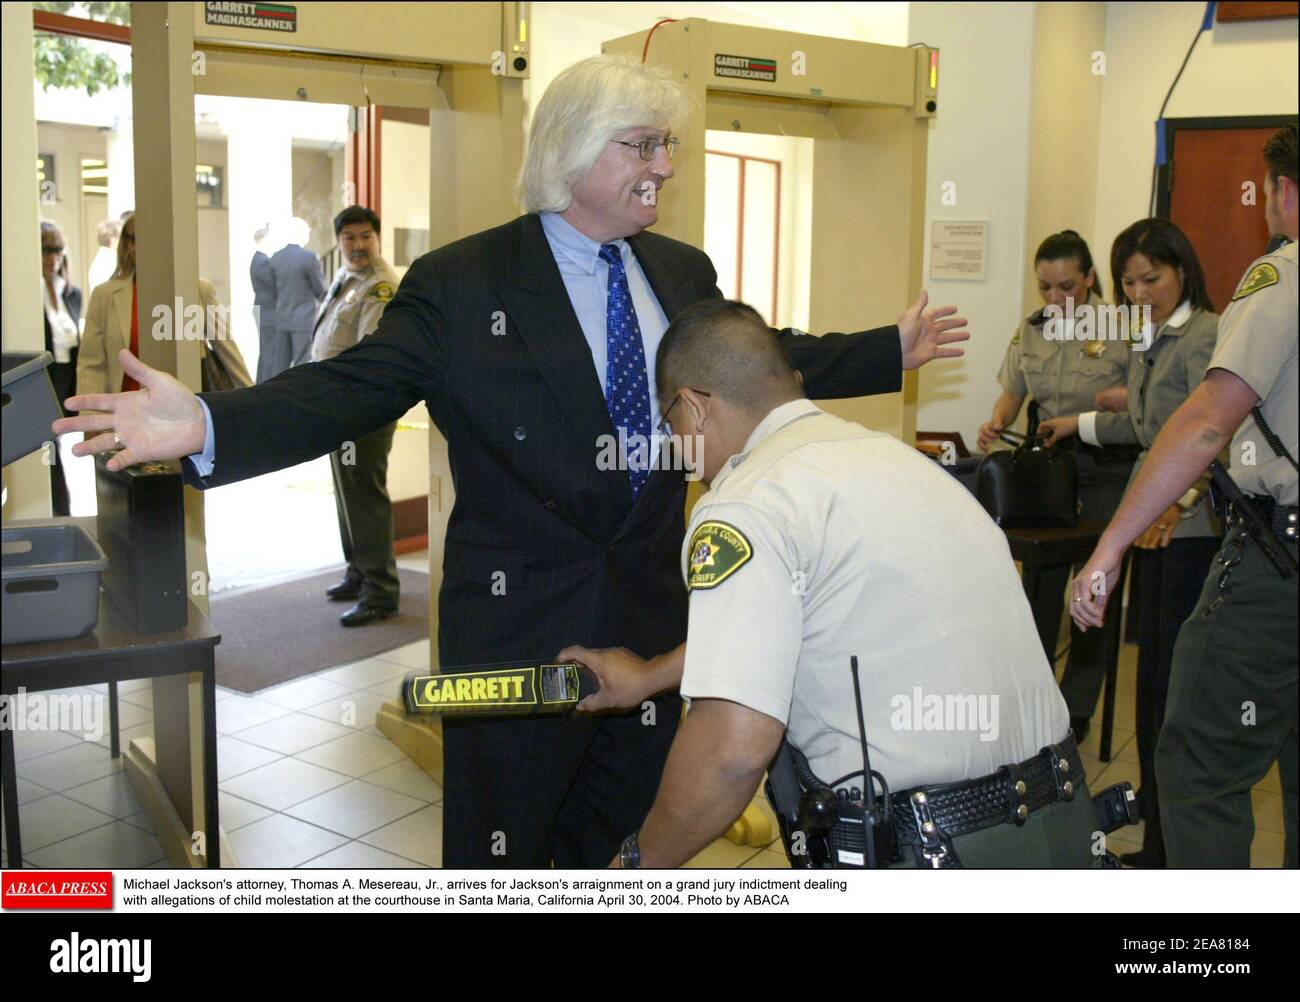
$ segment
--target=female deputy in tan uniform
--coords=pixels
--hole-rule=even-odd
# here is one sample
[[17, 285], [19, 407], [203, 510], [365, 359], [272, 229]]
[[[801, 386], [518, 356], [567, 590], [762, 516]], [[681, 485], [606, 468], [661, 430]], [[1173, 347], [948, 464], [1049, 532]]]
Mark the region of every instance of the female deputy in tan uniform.
[[[1127, 412], [1094, 411], [1044, 422], [1054, 441], [1076, 433], [1085, 444], [1136, 444], [1143, 449], [1133, 469], [1134, 476], [1163, 425], [1202, 380], [1216, 343], [1218, 324], [1196, 253], [1185, 235], [1168, 220], [1152, 218], [1136, 222], [1116, 237], [1110, 262], [1119, 306], [1151, 306], [1151, 323], [1132, 341], [1127, 379]], [[1209, 477], [1205, 476], [1162, 515], [1137, 541], [1135, 572], [1138, 588], [1139, 646], [1136, 721], [1141, 777], [1139, 804], [1145, 824], [1143, 851], [1120, 857], [1128, 866], [1163, 867], [1164, 861], [1154, 766], [1155, 747], [1164, 715], [1174, 647], [1180, 626], [1192, 612], [1218, 546], [1219, 526], [1207, 498]]]
[[[1127, 341], [1075, 340], [1073, 316], [1085, 305], [1092, 311], [1102, 304], [1102, 290], [1087, 243], [1073, 230], [1063, 230], [1044, 239], [1034, 258], [1044, 308], [1026, 317], [1009, 344], [998, 378], [1003, 392], [995, 404], [991, 419], [980, 427], [978, 445], [983, 452], [1014, 422], [1027, 395], [1036, 401], [1041, 419], [1073, 416], [1096, 409], [1099, 393], [1124, 386], [1130, 358]], [[1060, 684], [1077, 741], [1083, 741], [1102, 687], [1106, 654], [1118, 625], [1112, 616], [1103, 628], [1082, 632], [1072, 625], [1068, 661]], [[1119, 505], [1138, 450], [1134, 445], [1089, 446], [1068, 440], [1076, 450], [1082, 519], [1107, 523]], [[1033, 613], [1039, 636], [1050, 663], [1054, 663], [1070, 567], [1063, 566], [1044, 571]], [[1049, 324], [1046, 307], [1061, 309], [1066, 319]]]

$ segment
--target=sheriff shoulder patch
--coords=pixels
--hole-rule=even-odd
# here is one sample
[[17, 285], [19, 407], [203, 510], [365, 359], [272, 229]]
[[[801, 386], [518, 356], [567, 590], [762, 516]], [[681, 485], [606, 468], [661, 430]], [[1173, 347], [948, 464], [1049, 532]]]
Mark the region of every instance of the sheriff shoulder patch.
[[1279, 280], [1279, 274], [1273, 265], [1266, 263], [1260, 263], [1251, 270], [1233, 296], [1231, 301], [1236, 301], [1264, 288], [1276, 284]]
[[390, 283], [385, 281], [377, 284], [369, 293], [370, 297], [374, 298], [382, 302], [386, 303], [394, 297], [395, 293], [395, 287]]
[[1011, 341], [1012, 346], [1020, 344], [1022, 331], [1021, 327], [1017, 327], [1014, 331]]
[[697, 528], [692, 536], [689, 553], [688, 590], [706, 590], [716, 587], [739, 570], [753, 555], [752, 547], [742, 532], [728, 523], [717, 521], [706, 521]]

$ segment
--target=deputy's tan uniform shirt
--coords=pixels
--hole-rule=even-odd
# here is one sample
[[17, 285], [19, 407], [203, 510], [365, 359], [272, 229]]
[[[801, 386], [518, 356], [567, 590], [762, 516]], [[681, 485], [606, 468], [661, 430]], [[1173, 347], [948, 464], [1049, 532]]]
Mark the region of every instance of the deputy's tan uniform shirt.
[[[1063, 321], [1059, 325], [1033, 321], [1042, 317], [1041, 311], [1025, 318], [1009, 344], [997, 379], [1003, 390], [1014, 395], [1031, 397], [1038, 403], [1040, 419], [1070, 416], [1095, 409], [1095, 397], [1098, 391], [1125, 384], [1129, 362], [1129, 343], [1123, 340], [1083, 339], [1084, 327], [1077, 319], [1073, 324]], [[1092, 311], [1103, 305], [1099, 297], [1090, 296], [1085, 305]]]
[[[1264, 420], [1294, 459], [1297, 455], [1297, 328], [1298, 272], [1296, 242], [1252, 262], [1220, 321], [1217, 346], [1208, 368], [1221, 368], [1236, 374], [1259, 396]], [[1243, 492], [1270, 496], [1287, 506], [1297, 505], [1297, 474], [1287, 460], [1277, 456], [1262, 435], [1253, 416], [1248, 416], [1236, 433], [1231, 448], [1230, 473]]]
[[[1127, 378], [1127, 410], [1122, 412], [1097, 411], [1080, 414], [1079, 439], [1093, 445], [1138, 444], [1143, 450], [1133, 467], [1128, 486], [1135, 481], [1147, 454], [1164, 424], [1200, 383], [1215, 347], [1219, 315], [1193, 307], [1185, 300], [1151, 336], [1144, 350], [1140, 340], [1132, 343]], [[1199, 498], [1175, 529], [1173, 538], [1188, 538], [1218, 535], [1218, 524], [1208, 500], [1209, 479], [1207, 475], [1198, 482]]]
[[774, 409], [755, 429], [742, 452], [730, 460], [692, 514], [682, 559], [691, 598], [682, 691], [687, 698], [724, 698], [787, 723], [789, 740], [807, 755], [814, 773], [828, 783], [862, 766], [849, 656], [858, 656], [871, 764], [896, 789], [977, 777], [1029, 757], [1068, 733], [1068, 713], [1045, 658], [1005, 536], [957, 480], [892, 437], [824, 413], [808, 400], [797, 400]]
[[375, 256], [367, 269], [354, 272], [342, 267], [337, 271], [326, 298], [320, 308], [313, 337], [312, 360], [317, 361], [333, 357], [354, 345], [375, 330], [384, 309], [396, 292], [400, 280], [383, 258]]

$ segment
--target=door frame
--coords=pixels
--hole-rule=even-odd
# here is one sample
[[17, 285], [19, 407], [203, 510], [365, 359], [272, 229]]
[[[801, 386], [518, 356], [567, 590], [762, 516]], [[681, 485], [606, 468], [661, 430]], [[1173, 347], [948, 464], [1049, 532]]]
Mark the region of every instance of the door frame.
[[1158, 144], [1155, 217], [1169, 219], [1177, 132], [1184, 130], [1197, 130], [1268, 128], [1278, 129], [1297, 121], [1294, 115], [1255, 115], [1251, 116], [1230, 116], [1171, 118], [1162, 119], [1157, 137]]

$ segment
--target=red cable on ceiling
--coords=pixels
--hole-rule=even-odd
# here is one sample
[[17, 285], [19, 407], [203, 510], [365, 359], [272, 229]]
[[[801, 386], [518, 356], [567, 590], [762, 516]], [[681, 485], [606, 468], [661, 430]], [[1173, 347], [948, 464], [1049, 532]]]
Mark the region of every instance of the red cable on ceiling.
[[661, 25], [674, 22], [679, 19], [667, 18], [659, 21], [651, 28], [647, 35], [645, 42], [641, 59], [642, 63], [646, 61], [649, 45], [655, 31]]

